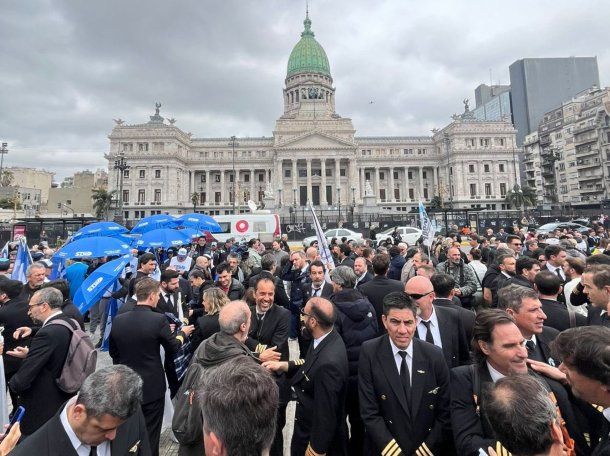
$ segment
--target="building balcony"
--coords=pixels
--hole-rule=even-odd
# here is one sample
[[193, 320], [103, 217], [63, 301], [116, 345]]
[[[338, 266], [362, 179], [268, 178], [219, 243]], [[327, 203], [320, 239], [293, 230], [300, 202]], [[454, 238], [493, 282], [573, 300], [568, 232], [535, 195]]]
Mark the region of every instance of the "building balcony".
[[581, 157], [593, 155], [597, 155], [599, 152], [599, 150], [595, 148], [592, 148], [591, 145], [576, 149], [576, 156]]
[[588, 143], [595, 142], [598, 140], [598, 135], [596, 131], [594, 134], [590, 134], [586, 137], [582, 138], [576, 138], [575, 136], [574, 142], [575, 146], [586, 144]]
[[604, 189], [603, 185], [581, 185], [580, 188], [580, 192], [589, 194], [594, 193], [600, 193], [604, 191]]
[[576, 135], [583, 132], [594, 129], [598, 126], [594, 123], [592, 124], [588, 124], [581, 127], [575, 128], [573, 131], [573, 135]]
[[603, 178], [603, 174], [604, 173], [601, 172], [597, 173], [591, 173], [589, 174], [579, 173], [578, 179], [582, 182], [582, 181], [599, 180]]
[[576, 163], [576, 168], [579, 169], [583, 169], [595, 167], [599, 167], [600, 165], [599, 159], [578, 159]]

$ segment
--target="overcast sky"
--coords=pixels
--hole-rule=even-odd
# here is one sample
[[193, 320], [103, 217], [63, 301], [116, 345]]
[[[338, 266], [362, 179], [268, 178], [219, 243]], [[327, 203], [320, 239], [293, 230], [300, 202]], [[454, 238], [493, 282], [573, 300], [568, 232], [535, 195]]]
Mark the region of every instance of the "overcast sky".
[[[241, 136], [271, 136], [275, 120], [283, 113], [282, 90], [288, 57], [303, 28], [305, 0], [109, 0], [89, 1], [30, 0], [3, 2], [0, 17], [0, 140], [10, 143], [4, 165], [42, 167], [57, 173], [56, 181], [78, 170], [107, 166], [103, 156], [108, 150], [108, 138], [117, 117], [129, 123], [144, 123], [153, 112], [156, 100], [162, 103], [161, 116], [177, 118], [177, 126], [198, 137]], [[336, 90], [337, 114], [352, 118], [358, 135], [427, 135], [432, 128], [448, 124], [451, 114], [463, 111], [462, 99], [470, 98], [473, 107], [475, 86], [490, 82], [490, 68], [494, 83], [509, 83], [508, 66], [521, 57], [597, 56], [602, 84], [606, 86], [610, 72], [610, 50], [607, 44], [610, 1], [540, 1], [376, 0], [310, 0], [312, 29], [328, 56]]]

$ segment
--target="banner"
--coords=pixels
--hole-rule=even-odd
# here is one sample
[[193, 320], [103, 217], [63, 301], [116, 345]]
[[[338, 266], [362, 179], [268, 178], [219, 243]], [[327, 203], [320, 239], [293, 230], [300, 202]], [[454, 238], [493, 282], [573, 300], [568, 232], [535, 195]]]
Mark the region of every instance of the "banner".
[[28, 281], [26, 275], [27, 268], [33, 263], [27, 244], [27, 241], [25, 237], [19, 238], [19, 243], [18, 250], [16, 255], [12, 273], [11, 275], [11, 279], [20, 281], [25, 284]]
[[313, 207], [310, 202], [310, 208], [312, 215], [313, 219], [313, 223], [315, 227], [316, 236], [318, 241], [318, 249], [321, 259], [327, 270], [331, 270], [335, 267], [333, 258], [328, 246], [327, 240], [318, 219], [315, 211]]
[[435, 229], [430, 220], [426, 212], [424, 205], [421, 200], [419, 203], [419, 211], [421, 230], [422, 230], [423, 242], [429, 249], [434, 241], [435, 233]]

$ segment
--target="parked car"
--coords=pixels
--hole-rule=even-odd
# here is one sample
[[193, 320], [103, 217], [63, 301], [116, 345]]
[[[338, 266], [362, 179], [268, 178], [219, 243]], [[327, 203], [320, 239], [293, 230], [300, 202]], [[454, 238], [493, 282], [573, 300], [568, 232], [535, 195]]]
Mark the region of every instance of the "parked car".
[[[329, 244], [332, 238], [337, 238], [338, 241], [341, 242], [341, 238], [346, 237], [348, 241], [353, 240], [362, 240], [363, 238], [362, 233], [355, 232], [351, 230], [344, 228], [338, 228], [334, 229], [325, 230], [324, 234]], [[302, 242], [304, 247], [306, 248], [310, 246], [311, 242], [318, 240], [316, 235], [304, 238]]]
[[580, 224], [571, 222], [555, 222], [553, 223], [549, 223], [542, 225], [536, 229], [536, 234], [547, 234], [557, 229], [561, 230], [565, 229], [578, 231], [584, 234], [588, 233], [589, 228]]
[[[414, 245], [421, 236], [422, 232], [420, 229], [408, 226], [399, 226], [398, 229], [402, 242], [405, 242], [410, 245]], [[385, 241], [389, 239], [392, 243], [392, 234], [394, 230], [394, 226], [388, 229], [381, 232], [376, 235], [376, 242], [379, 243]]]

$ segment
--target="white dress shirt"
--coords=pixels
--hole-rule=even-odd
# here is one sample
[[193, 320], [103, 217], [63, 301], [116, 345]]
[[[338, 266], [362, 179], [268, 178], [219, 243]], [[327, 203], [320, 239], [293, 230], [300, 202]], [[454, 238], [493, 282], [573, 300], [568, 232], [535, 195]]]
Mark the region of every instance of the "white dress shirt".
[[560, 267], [558, 268], [552, 265], [547, 261], [545, 265], [549, 271], [550, 271], [554, 274], [557, 275], [557, 269], [559, 269], [560, 275], [563, 281], [565, 281], [566, 278], [563, 269]]
[[491, 378], [494, 383], [500, 379], [505, 377], [505, 375], [501, 373], [494, 368], [493, 368], [489, 362], [486, 362]]
[[[63, 427], [70, 441], [78, 456], [90, 456], [91, 446], [81, 442], [70, 425], [67, 416], [67, 409], [76, 402], [76, 397], [72, 397], [65, 406], [60, 415], [60, 419]], [[98, 456], [111, 456], [109, 441], [105, 441], [96, 447], [97, 453]]]
[[402, 356], [397, 352], [402, 351], [406, 351], [408, 355], [404, 358], [407, 364], [411, 383], [412, 375], [413, 349], [413, 345], [412, 340], [406, 349], [399, 349], [393, 342], [391, 338], [389, 338], [390, 343], [393, 355], [396, 365], [397, 369], [400, 375], [400, 368], [402, 361]]
[[[434, 341], [434, 345], [442, 348], [442, 343], [441, 339], [440, 330], [437, 317], [434, 306], [433, 305], [431, 315], [428, 321], [430, 321], [430, 329]], [[423, 322], [423, 319], [419, 316], [417, 316], [417, 329], [420, 340], [426, 341], [427, 329]]]
[[43, 328], [46, 325], [49, 320], [57, 315], [61, 314], [63, 312], [60, 310], [58, 310], [47, 317], [43, 323]]
[[314, 351], [316, 348], [322, 340], [328, 336], [332, 330], [322, 336], [318, 338], [313, 340], [313, 345]]

